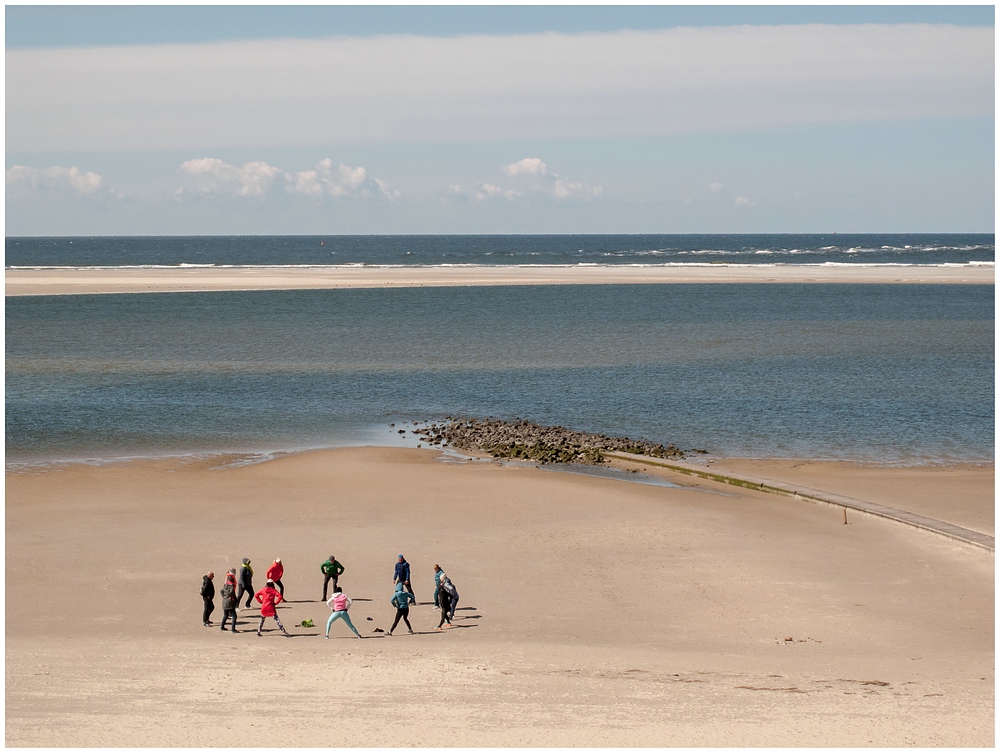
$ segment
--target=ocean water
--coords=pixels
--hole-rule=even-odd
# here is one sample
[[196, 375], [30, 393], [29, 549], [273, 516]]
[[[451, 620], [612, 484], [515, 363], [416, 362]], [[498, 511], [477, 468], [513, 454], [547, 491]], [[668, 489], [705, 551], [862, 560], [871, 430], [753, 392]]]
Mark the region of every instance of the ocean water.
[[783, 234], [775, 235], [533, 235], [405, 236], [157, 237], [73, 238], [6, 238], [6, 267], [58, 266], [307, 265], [647, 265], [758, 264], [993, 265], [996, 259], [993, 234], [911, 234], [819, 235]]
[[[992, 285], [757, 285], [691, 284], [284, 291], [19, 297], [6, 299], [6, 453], [9, 462], [232, 450], [268, 452], [309, 447], [367, 444], [416, 444], [409, 421], [493, 415], [648, 439], [730, 456], [834, 458], [889, 463], [992, 461], [994, 450], [994, 289]], [[156, 248], [163, 239], [139, 239]]]

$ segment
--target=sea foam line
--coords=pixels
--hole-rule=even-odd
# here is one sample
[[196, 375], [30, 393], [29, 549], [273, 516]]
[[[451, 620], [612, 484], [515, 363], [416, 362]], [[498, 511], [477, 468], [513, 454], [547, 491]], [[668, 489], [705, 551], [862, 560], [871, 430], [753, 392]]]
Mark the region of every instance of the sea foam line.
[[466, 269], [559, 269], [600, 268], [612, 269], [629, 267], [638, 268], [686, 267], [695, 268], [732, 268], [745, 269], [774, 267], [793, 268], [826, 267], [832, 266], [856, 268], [936, 268], [995, 267], [995, 261], [944, 262], [938, 263], [914, 263], [892, 262], [878, 263], [825, 261], [796, 263], [770, 262], [747, 263], [733, 262], [664, 262], [654, 263], [632, 262], [615, 264], [592, 262], [584, 262], [572, 264], [487, 264], [465, 263], [415, 264], [378, 264], [356, 263], [334, 265], [312, 264], [277, 265], [260, 264], [148, 265], [103, 265], [81, 266], [42, 265], [32, 266], [5, 266], [6, 271], [68, 271], [161, 270], [189, 270], [194, 271], [231, 269], [238, 270], [321, 270], [332, 271], [354, 269], [439, 269], [453, 268]]

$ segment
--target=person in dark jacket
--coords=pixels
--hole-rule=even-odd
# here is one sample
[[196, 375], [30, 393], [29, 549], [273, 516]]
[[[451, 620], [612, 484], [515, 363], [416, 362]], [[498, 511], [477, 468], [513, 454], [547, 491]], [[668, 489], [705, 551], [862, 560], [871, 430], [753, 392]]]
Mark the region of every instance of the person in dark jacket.
[[443, 630], [444, 623], [447, 622], [448, 626], [452, 628], [451, 616], [452, 598], [448, 591], [444, 588], [443, 577], [442, 580], [442, 587], [439, 592], [439, 604], [441, 612], [441, 618], [436, 630]]
[[220, 592], [224, 614], [220, 629], [225, 631], [227, 622], [231, 616], [232, 619], [232, 633], [238, 632], [236, 628], [236, 607], [237, 603], [236, 596], [236, 577], [235, 572], [231, 570], [226, 576], [226, 581]]
[[[399, 554], [395, 566], [393, 584], [402, 583], [408, 592], [412, 595], [414, 594], [410, 581], [410, 566], [402, 554]], [[415, 598], [413, 603], [416, 603]]]
[[243, 594], [247, 593], [247, 600], [245, 608], [249, 608], [252, 604], [252, 600], [254, 595], [254, 591], [252, 582], [253, 570], [250, 564], [251, 560], [248, 558], [243, 558], [242, 564], [239, 573], [239, 588], [237, 596], [237, 612], [240, 609], [239, 604], [241, 603]]
[[449, 625], [454, 618], [455, 612], [460, 597], [456, 587], [447, 575], [441, 571], [440, 584], [440, 592], [447, 592], [450, 600]]
[[201, 594], [204, 606], [203, 611], [203, 626], [211, 626], [210, 616], [214, 610], [214, 602], [215, 590], [213, 582], [214, 577], [214, 573], [210, 571], [203, 577], [203, 581], [201, 589]]
[[333, 592], [336, 592], [339, 575], [343, 573], [345, 569], [342, 564], [337, 561], [334, 555], [331, 554], [328, 559], [321, 564], [321, 571], [324, 575], [323, 592], [323, 602], [327, 601], [327, 588], [332, 580]]

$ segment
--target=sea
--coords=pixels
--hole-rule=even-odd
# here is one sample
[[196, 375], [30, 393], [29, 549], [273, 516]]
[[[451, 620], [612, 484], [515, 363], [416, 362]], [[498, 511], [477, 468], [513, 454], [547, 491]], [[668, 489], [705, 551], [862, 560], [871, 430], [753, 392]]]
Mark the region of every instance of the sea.
[[[412, 431], [426, 421], [491, 416], [669, 443], [715, 456], [849, 460], [888, 465], [994, 461], [994, 285], [770, 284], [642, 284], [214, 292], [6, 297], [5, 302], [5, 444], [7, 465], [231, 452], [255, 460], [306, 448], [367, 445], [416, 446], [422, 439]], [[993, 234], [823, 235], [565, 235], [6, 238], [5, 268], [350, 266], [857, 265], [995, 266]]]

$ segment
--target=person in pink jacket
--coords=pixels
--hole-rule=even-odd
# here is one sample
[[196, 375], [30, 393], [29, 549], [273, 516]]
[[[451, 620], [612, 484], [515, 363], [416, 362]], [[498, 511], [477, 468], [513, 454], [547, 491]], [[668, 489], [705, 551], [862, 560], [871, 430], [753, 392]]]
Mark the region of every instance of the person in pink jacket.
[[261, 604], [261, 613], [260, 622], [257, 631], [257, 636], [261, 636], [266, 617], [273, 617], [284, 636], [290, 637], [290, 634], [286, 631], [277, 615], [276, 609], [276, 605], [283, 600], [282, 596], [274, 587], [274, 581], [268, 580], [264, 588], [257, 592], [255, 595], [256, 600]]
[[327, 602], [331, 612], [326, 625], [325, 638], [329, 640], [329, 634], [332, 624], [335, 620], [342, 619], [360, 640], [361, 636], [353, 624], [349, 616], [348, 611], [351, 605], [352, 601], [347, 595], [343, 593], [341, 587], [335, 587], [333, 595]]
[[284, 596], [284, 591], [281, 579], [284, 569], [280, 557], [275, 559], [273, 563], [266, 572], [266, 578], [269, 580], [274, 581], [282, 597]]

